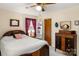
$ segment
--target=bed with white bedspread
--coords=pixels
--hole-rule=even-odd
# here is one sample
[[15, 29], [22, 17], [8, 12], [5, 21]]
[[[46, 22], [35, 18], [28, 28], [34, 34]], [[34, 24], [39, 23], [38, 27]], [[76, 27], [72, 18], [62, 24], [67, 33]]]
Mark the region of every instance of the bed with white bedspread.
[[[46, 55], [49, 55], [49, 47], [47, 42], [43, 40], [35, 39], [37, 38], [32, 38], [26, 35], [24, 31], [20, 30], [12, 30], [10, 31], [9, 31], [5, 33], [4, 34], [0, 42], [1, 42], [1, 55], [4, 56], [17, 56], [25, 54], [25, 55], [29, 54], [34, 55], [32, 54], [36, 55], [39, 54], [37, 55], [43, 56], [43, 52], [45, 56]], [[24, 36], [20, 39], [17, 39], [12, 36], [15, 34], [16, 34], [19, 33], [23, 35]], [[40, 53], [38, 52], [35, 51], [40, 51]], [[44, 53], [44, 51], [45, 51], [45, 52]], [[34, 52], [35, 52], [35, 53], [34, 54]]]
[[30, 36], [25, 36], [24, 38], [17, 40], [14, 38], [12, 37], [14, 36], [6, 36], [2, 38], [1, 41], [1, 51], [3, 56], [15, 56], [27, 53], [27, 54], [30, 53], [31, 53], [38, 50], [45, 45], [49, 45], [48, 44], [46, 41], [33, 38], [29, 37]]

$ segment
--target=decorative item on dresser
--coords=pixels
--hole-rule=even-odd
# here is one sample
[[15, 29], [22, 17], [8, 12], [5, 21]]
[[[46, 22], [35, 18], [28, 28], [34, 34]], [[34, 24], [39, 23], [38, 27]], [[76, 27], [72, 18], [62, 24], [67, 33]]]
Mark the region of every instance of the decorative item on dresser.
[[72, 55], [76, 56], [77, 54], [77, 36], [76, 31], [71, 31], [59, 30], [59, 33], [55, 33], [55, 52], [57, 48], [58, 50], [62, 51], [64, 54], [68, 55]]
[[64, 30], [70, 30], [71, 28], [71, 21], [61, 21], [60, 24], [60, 28]]
[[74, 23], [75, 25], [79, 25], [79, 20], [75, 20]]

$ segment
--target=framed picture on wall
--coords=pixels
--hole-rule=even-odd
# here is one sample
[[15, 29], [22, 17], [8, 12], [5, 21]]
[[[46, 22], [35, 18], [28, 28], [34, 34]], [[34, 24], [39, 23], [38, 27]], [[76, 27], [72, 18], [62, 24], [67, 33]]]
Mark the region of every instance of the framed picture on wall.
[[13, 27], [19, 26], [19, 20], [14, 19], [10, 19], [10, 26], [15, 26]]
[[36, 35], [37, 33], [36, 38], [41, 39], [42, 39], [42, 21], [38, 20], [37, 19], [37, 23], [35, 24], [37, 24], [36, 29]]
[[71, 21], [61, 21], [60, 24], [60, 28], [66, 30], [72, 29], [71, 28]]
[[57, 28], [59, 26], [58, 22], [55, 22], [55, 27]]
[[77, 20], [75, 21], [74, 22], [75, 25], [79, 25], [79, 20]]

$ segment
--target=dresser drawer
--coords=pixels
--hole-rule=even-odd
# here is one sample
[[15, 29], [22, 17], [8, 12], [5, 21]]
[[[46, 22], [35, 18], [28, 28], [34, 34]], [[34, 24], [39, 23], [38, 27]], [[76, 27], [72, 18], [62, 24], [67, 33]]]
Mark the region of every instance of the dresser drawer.
[[74, 49], [74, 39], [70, 38], [65, 38], [65, 49], [70, 48]]

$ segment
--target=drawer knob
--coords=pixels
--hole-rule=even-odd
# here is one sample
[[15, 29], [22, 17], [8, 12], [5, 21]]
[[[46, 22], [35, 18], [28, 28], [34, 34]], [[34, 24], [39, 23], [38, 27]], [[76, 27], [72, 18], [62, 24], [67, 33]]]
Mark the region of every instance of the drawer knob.
[[68, 47], [70, 47], [70, 44], [68, 44]]
[[69, 39], [68, 42], [70, 41]]

